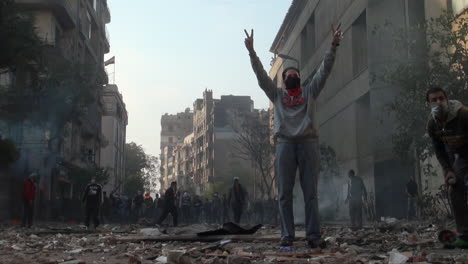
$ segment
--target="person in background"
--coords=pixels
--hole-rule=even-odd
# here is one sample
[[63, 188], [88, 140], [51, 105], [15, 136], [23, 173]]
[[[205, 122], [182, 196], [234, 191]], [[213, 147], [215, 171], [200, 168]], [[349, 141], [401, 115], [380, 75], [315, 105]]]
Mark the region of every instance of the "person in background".
[[34, 204], [36, 193], [36, 183], [38, 179], [38, 174], [34, 172], [30, 174], [30, 176], [24, 181], [22, 190], [23, 196], [22, 194], [23, 200], [23, 207], [24, 209], [23, 214], [22, 227], [26, 227], [31, 228], [33, 223], [34, 213]]
[[350, 170], [348, 173], [349, 178], [348, 189], [348, 194], [345, 203], [349, 203], [349, 211], [351, 222], [351, 229], [356, 230], [362, 228], [362, 221], [363, 223], [362, 217], [363, 199], [366, 200], [367, 198], [367, 193], [366, 188], [362, 179], [358, 176], [356, 176], [354, 170]]
[[85, 211], [86, 209], [85, 218], [85, 224], [88, 229], [90, 224], [90, 219], [94, 219], [93, 220], [95, 230], [100, 224], [99, 219], [99, 210], [101, 206], [103, 197], [102, 192], [102, 186], [96, 182], [95, 176], [91, 178], [91, 183], [87, 185], [83, 197], [82, 202], [85, 203]]

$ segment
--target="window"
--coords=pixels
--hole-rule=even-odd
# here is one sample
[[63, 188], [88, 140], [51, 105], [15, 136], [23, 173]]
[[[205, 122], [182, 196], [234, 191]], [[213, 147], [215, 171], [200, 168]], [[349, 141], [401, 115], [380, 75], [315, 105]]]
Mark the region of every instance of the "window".
[[86, 14], [86, 19], [87, 19], [85, 23], [86, 23], [85, 28], [85, 34], [87, 35], [88, 39], [91, 39], [92, 30], [91, 21], [91, 16], [88, 10]]
[[6, 88], [12, 84], [13, 82], [13, 75], [11, 71], [9, 69], [3, 68], [4, 69], [0, 69], [0, 90], [2, 90]]
[[59, 46], [60, 44], [60, 42], [62, 38], [62, 34], [60, 29], [57, 25], [55, 28], [55, 46]]
[[315, 47], [315, 14], [312, 14], [307, 23], [304, 27], [301, 33], [301, 65], [305, 65], [313, 55]]
[[468, 0], [451, 0], [451, 7], [453, 11], [454, 14], [458, 14], [459, 13], [464, 9], [468, 7]]
[[368, 60], [367, 37], [367, 31], [366, 10], [352, 23], [352, 52], [353, 74], [354, 78], [361, 73], [361, 72], [367, 68], [368, 64]]

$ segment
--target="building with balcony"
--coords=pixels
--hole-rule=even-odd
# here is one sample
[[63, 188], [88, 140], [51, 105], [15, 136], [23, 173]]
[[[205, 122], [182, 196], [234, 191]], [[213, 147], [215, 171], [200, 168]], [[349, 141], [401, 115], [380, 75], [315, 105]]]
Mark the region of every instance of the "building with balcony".
[[128, 115], [124, 101], [122, 96], [119, 92], [117, 85], [109, 84], [103, 88], [101, 95], [101, 99], [103, 103], [103, 113], [101, 127], [102, 133], [106, 140], [106, 144], [101, 145], [101, 152], [100, 167], [106, 169], [109, 174], [109, 178], [107, 184], [103, 186], [105, 191], [109, 194], [113, 192], [121, 193], [125, 176], [125, 155], [126, 133], [126, 128], [128, 124]]
[[[103, 85], [107, 83], [107, 77], [104, 70], [104, 54], [109, 52], [109, 39], [106, 27], [111, 18], [107, 0], [14, 0], [16, 6], [23, 12], [33, 16], [37, 34], [46, 46], [45, 56], [54, 56], [59, 57], [71, 65], [86, 65], [93, 68], [98, 80], [95, 89], [91, 93], [88, 105], [82, 107], [80, 115], [75, 115], [64, 124], [52, 115], [68, 111], [55, 105], [41, 105], [41, 108], [49, 108], [51, 115], [47, 124], [35, 122], [33, 117], [20, 121], [0, 120], [0, 134], [4, 137], [12, 139], [21, 151], [20, 159], [16, 162], [9, 173], [12, 189], [17, 190], [25, 177], [33, 171], [38, 172], [40, 176], [38, 203], [38, 216], [45, 217], [50, 214], [49, 207], [57, 199], [70, 201], [80, 199], [82, 190], [75, 185], [80, 182], [80, 178], [73, 178], [71, 171], [90, 170], [99, 168], [101, 161], [101, 149], [105, 141], [101, 131], [103, 107], [100, 97]], [[0, 69], [0, 81], [2, 85], [14, 85], [20, 83], [27, 83], [20, 71], [12, 72], [7, 69]], [[11, 215], [21, 214], [21, 207], [11, 203]], [[17, 193], [8, 196], [13, 200], [21, 200]]]
[[[161, 149], [161, 183], [162, 189], [166, 188], [170, 182], [176, 180], [179, 184], [179, 189], [200, 195], [215, 191], [225, 193], [232, 183], [233, 177], [240, 177], [249, 188], [249, 193], [253, 192], [253, 185], [246, 184], [253, 179], [254, 172], [251, 162], [240, 158], [232, 151], [238, 137], [236, 130], [241, 125], [243, 120], [253, 113], [253, 102], [249, 96], [223, 96], [219, 99], [214, 99], [212, 90], [205, 90], [202, 98], [196, 99], [193, 106], [193, 131], [189, 134], [170, 145], [167, 141], [161, 140], [161, 145], [165, 147]], [[162, 120], [167, 120], [167, 116], [163, 115]], [[180, 129], [180, 133], [188, 132]]]

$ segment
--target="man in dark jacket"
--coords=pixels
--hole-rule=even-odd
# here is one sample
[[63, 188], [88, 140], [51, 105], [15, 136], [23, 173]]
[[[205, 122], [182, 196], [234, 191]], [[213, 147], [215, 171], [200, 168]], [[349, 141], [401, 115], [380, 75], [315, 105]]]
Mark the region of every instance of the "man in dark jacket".
[[223, 215], [222, 208], [222, 202], [219, 196], [218, 192], [215, 192], [212, 201], [212, 208], [213, 222], [216, 224], [221, 224], [222, 222], [222, 213]]
[[427, 106], [431, 107], [431, 114], [427, 126], [427, 131], [432, 141], [436, 156], [444, 172], [445, 182], [449, 189], [449, 195], [453, 209], [457, 230], [460, 236], [458, 240], [454, 242], [453, 246], [463, 248], [468, 248], [468, 215], [467, 196], [468, 164], [468, 108], [458, 101], [454, 100], [448, 100], [446, 93], [441, 87], [431, 87], [426, 94], [426, 102]]
[[135, 222], [137, 222], [142, 215], [143, 213], [143, 209], [144, 199], [143, 194], [140, 190], [139, 192], [138, 190], [137, 195], [135, 195], [132, 201], [132, 212], [134, 219]]
[[234, 220], [233, 218], [234, 223], [240, 223], [240, 220], [242, 215], [243, 207], [245, 206], [246, 202], [246, 192], [242, 185], [239, 182], [239, 178], [235, 177], [234, 180], [233, 186], [231, 188], [229, 192], [228, 199], [228, 204], [230, 205], [231, 211], [232, 209]]
[[36, 182], [38, 178], [38, 174], [36, 173], [31, 173], [29, 177], [24, 181], [23, 186], [23, 204], [24, 208], [22, 226], [30, 228], [32, 226], [34, 213], [34, 205], [36, 188], [35, 183]]
[[102, 203], [103, 196], [102, 195], [102, 186], [96, 183], [94, 177], [93, 177], [90, 184], [88, 184], [85, 190], [82, 201], [85, 205], [86, 214], [85, 219], [85, 224], [89, 229], [90, 219], [92, 217], [94, 225], [94, 229], [98, 227], [100, 223], [99, 220], [99, 210]]
[[349, 178], [348, 189], [348, 193], [347, 198], [345, 202], [349, 202], [349, 211], [351, 222], [351, 229], [362, 229], [362, 217], [363, 199], [367, 200], [367, 193], [366, 188], [362, 179], [358, 176], [356, 176], [354, 170], [350, 170], [348, 173]]
[[202, 222], [201, 215], [202, 215], [201, 213], [203, 205], [202, 201], [198, 195], [194, 195], [194, 197], [192, 201], [193, 209], [192, 213], [193, 217], [193, 222], [196, 223], [200, 223]]
[[191, 207], [191, 199], [190, 194], [186, 191], [185, 191], [182, 196], [181, 206], [181, 210], [183, 217], [184, 220], [186, 224], [191, 224], [192, 222], [190, 211]]
[[414, 175], [411, 175], [410, 180], [407, 182], [406, 187], [406, 192], [408, 199], [407, 216], [407, 220], [410, 220], [416, 217], [416, 213], [418, 188], [417, 184], [414, 179]]
[[176, 204], [177, 187], [177, 183], [174, 181], [175, 182], [171, 182], [170, 188], [167, 189], [164, 196], [164, 205], [162, 213], [157, 222], [158, 225], [161, 225], [162, 223], [168, 215], [169, 213], [172, 215], [173, 221], [173, 225], [176, 226], [178, 225], [178, 216]]

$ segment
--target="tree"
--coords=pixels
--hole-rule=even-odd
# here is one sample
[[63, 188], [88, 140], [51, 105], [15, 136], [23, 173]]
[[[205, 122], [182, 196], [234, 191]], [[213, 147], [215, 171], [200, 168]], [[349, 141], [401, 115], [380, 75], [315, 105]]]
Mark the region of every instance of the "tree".
[[33, 16], [21, 14], [17, 8], [13, 0], [2, 0], [0, 3], [0, 39], [3, 41], [0, 41], [0, 69], [5, 68], [12, 68], [13, 70], [19, 65], [24, 65], [37, 60], [42, 44], [40, 40], [35, 33]]
[[78, 190], [73, 194], [77, 195], [77, 199], [81, 199], [82, 195], [85, 190], [86, 186], [90, 183], [92, 178], [95, 177], [97, 183], [104, 185], [106, 184], [110, 175], [107, 169], [97, 167], [91, 168], [84, 168], [74, 167], [69, 169], [69, 176], [73, 181], [74, 187], [73, 185], [74, 190]]
[[145, 189], [152, 192], [156, 192], [159, 188], [159, 177], [160, 167], [159, 160], [156, 156], [149, 154], [147, 154], [146, 158], [147, 162], [146, 166], [144, 170], [144, 175], [146, 186], [145, 184]]
[[142, 146], [132, 142], [126, 144], [126, 163], [124, 187], [124, 193], [131, 196], [135, 195], [139, 191], [156, 191], [156, 187], [158, 179], [159, 171], [159, 161], [157, 157], [145, 153], [145, 152]]
[[342, 201], [340, 199], [340, 195], [341, 190], [336, 187], [342, 187], [337, 184], [337, 179], [339, 175], [339, 166], [334, 149], [330, 146], [323, 143], [320, 146], [320, 171], [319, 186], [318, 190], [319, 194], [319, 198], [320, 204], [324, 207], [321, 210], [321, 215], [326, 219], [336, 219], [336, 214]]
[[96, 102], [103, 84], [107, 83], [107, 77], [103, 69], [97, 65], [91, 64], [84, 64], [73, 62], [66, 58], [60, 48], [51, 46], [43, 42], [36, 34], [33, 16], [26, 14], [23, 10], [19, 10], [13, 0], [0, 1], [0, 40], [0, 70], [9, 72], [14, 76], [13, 81], [8, 86], [0, 88], [0, 118], [12, 125], [21, 125], [25, 120], [50, 132], [50, 142], [58, 142], [56, 149], [60, 148], [66, 124], [74, 121], [81, 122], [83, 117], [89, 115], [89, 107]]
[[[437, 18], [431, 18], [423, 24], [407, 30], [401, 29], [396, 29], [389, 24], [385, 30], [390, 30], [394, 37], [396, 51], [407, 53], [404, 59], [389, 67], [378, 79], [401, 88], [399, 93], [387, 107], [388, 111], [395, 116], [396, 128], [392, 136], [395, 155], [405, 160], [417, 161], [417, 166], [421, 160], [426, 165], [421, 168], [421, 172], [427, 175], [434, 174], [433, 166], [426, 160], [433, 156], [433, 150], [429, 139], [425, 132], [426, 125], [428, 120], [429, 110], [425, 104], [425, 94], [429, 86], [436, 85], [444, 88], [447, 92], [449, 97], [467, 103], [468, 99], [468, 50], [467, 41], [468, 29], [467, 8], [460, 14], [455, 16], [452, 12], [446, 11]], [[382, 29], [383, 34], [389, 34]]]
[[258, 171], [260, 175], [260, 184], [256, 185], [262, 197], [271, 198], [274, 196], [274, 189], [275, 177], [273, 173], [274, 163], [274, 147], [270, 139], [270, 132], [269, 119], [266, 111], [262, 111], [250, 116], [245, 116], [239, 120], [242, 125], [239, 127], [233, 126], [238, 134], [238, 136], [233, 147], [233, 154], [245, 160], [252, 161], [255, 167]]
[[8, 139], [1, 139], [0, 137], [0, 169], [4, 169], [9, 167], [8, 166], [15, 162], [19, 157], [19, 151], [16, 147], [13, 141], [12, 141]]

